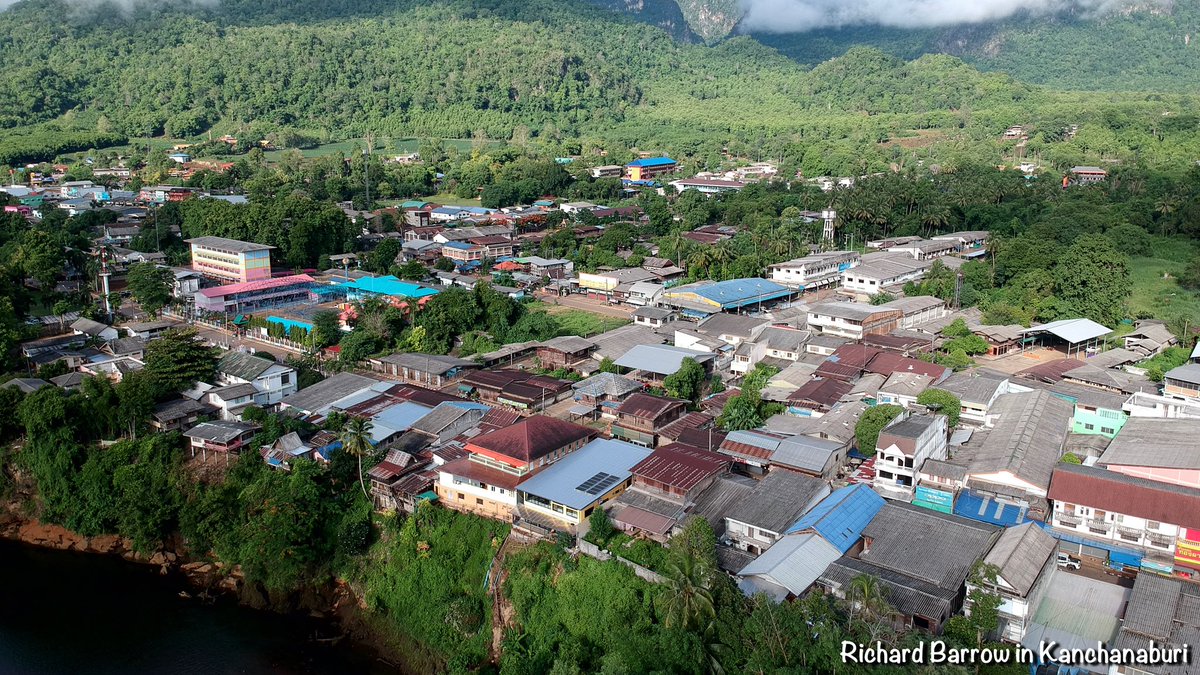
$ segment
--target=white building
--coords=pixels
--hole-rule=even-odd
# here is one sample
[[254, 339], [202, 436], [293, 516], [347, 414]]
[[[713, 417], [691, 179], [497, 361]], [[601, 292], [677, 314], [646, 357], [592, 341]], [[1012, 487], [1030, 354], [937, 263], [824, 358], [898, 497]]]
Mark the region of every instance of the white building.
[[259, 391], [254, 397], [254, 403], [263, 406], [278, 404], [284, 397], [297, 391], [297, 379], [295, 370], [291, 367], [267, 359], [236, 351], [232, 351], [225, 354], [218, 363], [217, 371], [218, 381], [221, 385], [251, 384]]
[[868, 254], [859, 266], [842, 271], [842, 286], [846, 291], [871, 296], [922, 278], [933, 264], [931, 260], [916, 260], [904, 253]]
[[885, 496], [910, 501], [916, 484], [918, 471], [927, 459], [943, 460], [947, 458], [947, 418], [942, 415], [902, 415], [880, 432], [876, 446], [876, 476], [873, 483], [875, 490]]
[[839, 302], [823, 303], [810, 307], [807, 316], [808, 329], [815, 333], [859, 340], [865, 335], [888, 333], [897, 328], [903, 314], [898, 310], [861, 303]]
[[[1019, 644], [1033, 620], [1033, 616], [1051, 584], [1055, 573], [1057, 542], [1051, 535], [1034, 523], [1028, 522], [1021, 525], [1006, 529], [982, 561], [986, 564], [993, 565], [998, 569], [996, 582], [987, 589], [1000, 595], [998, 636], [1002, 641]], [[964, 605], [964, 613], [969, 616], [972, 608], [969, 594], [977, 587], [969, 579], [966, 585], [967, 599]]]
[[819, 253], [772, 265], [768, 269], [771, 280], [786, 286], [802, 290], [821, 288], [836, 285], [841, 279], [842, 272], [857, 266], [861, 263], [860, 255], [853, 251], [833, 251], [824, 253]]

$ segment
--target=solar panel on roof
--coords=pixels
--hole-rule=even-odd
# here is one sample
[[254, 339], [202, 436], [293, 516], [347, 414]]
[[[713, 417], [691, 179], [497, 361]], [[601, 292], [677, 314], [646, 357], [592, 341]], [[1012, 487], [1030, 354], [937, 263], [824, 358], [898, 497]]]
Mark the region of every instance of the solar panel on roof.
[[576, 488], [579, 491], [592, 495], [600, 494], [619, 481], [619, 478], [605, 472], [599, 472], [593, 476]]

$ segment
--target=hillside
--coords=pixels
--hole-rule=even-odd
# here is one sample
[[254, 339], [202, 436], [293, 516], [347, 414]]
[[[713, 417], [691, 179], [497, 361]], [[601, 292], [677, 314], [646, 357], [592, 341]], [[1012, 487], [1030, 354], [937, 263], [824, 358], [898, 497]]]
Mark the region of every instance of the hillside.
[[[255, 136], [275, 131], [322, 142], [360, 137], [369, 131], [383, 137], [521, 139], [576, 154], [586, 147], [650, 148], [713, 164], [728, 150], [744, 156], [788, 157], [808, 172], [877, 172], [913, 159], [945, 164], [1012, 162], [1011, 149], [995, 140], [1008, 125], [1021, 124], [1046, 132], [1026, 149], [1055, 165], [1132, 159], [1178, 166], [1200, 156], [1190, 98], [1165, 102], [1156, 97], [1067, 94], [1023, 83], [1002, 73], [981, 73], [957, 58], [937, 55], [906, 61], [869, 49], [854, 49], [811, 70], [744, 35], [706, 46], [685, 32], [679, 41], [660, 29], [580, 0], [463, 0], [273, 1], [229, 0], [207, 9], [91, 13], [60, 1], [19, 3], [0, 17], [0, 81], [0, 164], [48, 159], [61, 152], [149, 137], [196, 138], [209, 132]], [[638, 5], [670, 26], [679, 20], [666, 4], [640, 0]], [[1071, 123], [1084, 128], [1075, 139], [1064, 139], [1059, 132]]]
[[1181, 92], [1195, 91], [1200, 81], [1200, 4], [1178, 1], [1170, 11], [1158, 7], [1119, 12], [1093, 19], [1067, 12], [1047, 17], [1013, 19], [990, 23], [939, 28], [905, 29], [869, 26], [786, 34], [754, 33], [755, 38], [802, 63], [815, 64], [840, 55], [853, 46], [872, 46], [907, 60], [929, 52], [954, 55], [984, 71], [1002, 71], [1021, 81], [1041, 84], [1060, 89]]
[[[1114, 10], [1096, 17], [1073, 4], [1056, 13], [1035, 16], [1019, 15], [990, 22], [920, 28], [897, 28], [884, 25], [849, 25], [841, 28], [819, 27], [803, 32], [764, 32], [757, 26], [741, 26], [744, 11], [736, 0], [674, 0], [688, 30], [711, 43], [734, 34], [748, 34], [803, 64], [813, 65], [839, 56], [855, 46], [869, 46], [910, 61], [926, 54], [945, 54], [959, 57], [981, 70], [1004, 72], [1019, 80], [1062, 89], [1130, 91], [1192, 92], [1200, 81], [1200, 7], [1197, 3], [1159, 0], [1116, 0]], [[595, 0], [608, 8], [626, 11], [636, 18], [655, 23], [634, 0]], [[788, 2], [768, 4], [766, 14], [780, 15]], [[787, 16], [780, 16], [780, 25], [787, 25]], [[818, 1], [797, 4], [821, 6]]]
[[[227, 0], [220, 11], [197, 14], [173, 13], [63, 21], [63, 4], [22, 4], [0, 15], [0, 32], [13, 38], [0, 44], [0, 104], [0, 128], [60, 119], [135, 136], [192, 136], [212, 126], [250, 124], [307, 129], [345, 138], [370, 130], [386, 135], [507, 138], [521, 125], [537, 136], [576, 136], [599, 130], [628, 132], [668, 122], [692, 129], [748, 129], [779, 131], [803, 126], [814, 110], [828, 123], [864, 110], [901, 114], [937, 111], [964, 91], [948, 92], [931, 76], [918, 88], [896, 89], [890, 73], [876, 68], [860, 82], [829, 81], [821, 69], [811, 73], [747, 38], [732, 39], [712, 48], [675, 41], [656, 29], [579, 2], [544, 0], [525, 2], [446, 0], [430, 4], [412, 1], [340, 13], [333, 4], [294, 5], [283, 23], [276, 5]], [[1030, 89], [1004, 77], [963, 72], [975, 106], [995, 108], [1027, 99]], [[904, 64], [889, 59], [889, 69]]]

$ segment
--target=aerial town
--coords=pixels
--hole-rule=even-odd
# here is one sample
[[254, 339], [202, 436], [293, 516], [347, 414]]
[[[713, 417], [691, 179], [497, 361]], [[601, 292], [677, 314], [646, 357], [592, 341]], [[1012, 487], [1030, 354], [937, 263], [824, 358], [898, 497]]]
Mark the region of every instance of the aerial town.
[[[1183, 344], [1162, 321], [1145, 318], [1112, 327], [1084, 317], [997, 326], [959, 300], [963, 265], [991, 256], [989, 231], [963, 231], [845, 243], [834, 209], [800, 212], [820, 238], [754, 277], [692, 280], [688, 261], [672, 259], [648, 238], [615, 253], [630, 265], [579, 270], [573, 260], [540, 256], [542, 241], [565, 235], [584, 248], [616, 224], [645, 222], [643, 208], [545, 199], [498, 209], [410, 200], [370, 211], [342, 205], [360, 243], [355, 252], [323, 255], [327, 270], [284, 265], [274, 246], [216, 236], [189, 237], [187, 262], [171, 265], [165, 254], [128, 247], [166, 203], [209, 199], [241, 204], [246, 198], [169, 185], [120, 190], [87, 181], [61, 181], [52, 174], [2, 189], [14, 203], [4, 210], [37, 221], [50, 210], [114, 212], [90, 234], [96, 279], [64, 274], [57, 283], [93, 289], [99, 313], [66, 312], [32, 320], [40, 336], [19, 344], [27, 375], [3, 384], [28, 396], [46, 387], [75, 392], [97, 377], [117, 385], [145, 368], [156, 342], [186, 337], [218, 349], [215, 371], [149, 410], [147, 432], [180, 432], [188, 465], [221, 470], [250, 456], [275, 472], [289, 473], [301, 462], [327, 467], [343, 449], [369, 461], [362, 484], [379, 514], [409, 514], [432, 507], [471, 514], [511, 526], [511, 542], [563, 541], [576, 555], [618, 561], [652, 584], [665, 582], [655, 554], [699, 518], [715, 533], [717, 566], [745, 594], [787, 603], [815, 594], [853, 600], [865, 575], [887, 599], [887, 620], [898, 630], [939, 634], [987, 593], [999, 596], [996, 640], [1033, 649], [1047, 640], [1068, 648], [1182, 646], [1197, 636], [1200, 564], [1200, 464], [1193, 439], [1200, 437], [1200, 345]], [[423, 332], [403, 344], [378, 345], [348, 365], [343, 354], [384, 315], [412, 322], [453, 293], [567, 313], [589, 328], [532, 339], [493, 341], [459, 332], [437, 347]], [[589, 168], [592, 179], [620, 178], [625, 189], [717, 196], [781, 178], [769, 162], [684, 179], [667, 156]], [[709, 248], [736, 235], [736, 227], [707, 224], [681, 235]], [[1148, 361], [1180, 347], [1191, 351], [1187, 362], [1151, 376]], [[910, 292], [934, 272], [959, 286], [943, 297]], [[152, 268], [165, 296], [147, 307], [135, 275]], [[1064, 188], [1105, 181], [1104, 169], [1076, 166], [1064, 180]], [[366, 270], [375, 251], [389, 252], [382, 270], [404, 268], [405, 278]], [[261, 441], [278, 418], [305, 422]], [[827, 192], [854, 179], [820, 178], [808, 182]], [[180, 150], [169, 157], [186, 170], [192, 157]], [[396, 225], [385, 232], [372, 225], [386, 217]], [[1112, 672], [1192, 672], [1151, 668]]]

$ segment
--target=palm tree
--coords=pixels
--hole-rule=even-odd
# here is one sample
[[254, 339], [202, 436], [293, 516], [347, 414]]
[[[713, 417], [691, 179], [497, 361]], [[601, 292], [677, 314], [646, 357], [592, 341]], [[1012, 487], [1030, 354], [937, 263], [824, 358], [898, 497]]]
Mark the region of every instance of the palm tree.
[[365, 485], [362, 468], [363, 457], [369, 455], [372, 451], [374, 446], [371, 434], [373, 426], [372, 422], [366, 419], [357, 417], [350, 417], [343, 427], [339, 435], [343, 451], [357, 458], [359, 479], [363, 494], [369, 498], [369, 494]]
[[887, 605], [883, 590], [877, 578], [867, 574], [863, 574], [856, 577], [851, 581], [847, 594], [852, 620], [855, 609], [861, 608], [864, 615], [873, 616], [879, 614]]
[[673, 555], [668, 564], [667, 575], [668, 579], [667, 590], [663, 596], [664, 600], [665, 624], [668, 628], [679, 627], [686, 630], [698, 630], [705, 629], [715, 617], [715, 606], [711, 590], [712, 570], [691, 556], [685, 555]]

